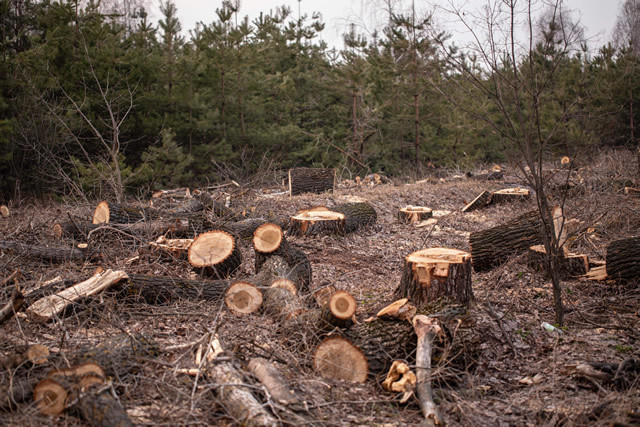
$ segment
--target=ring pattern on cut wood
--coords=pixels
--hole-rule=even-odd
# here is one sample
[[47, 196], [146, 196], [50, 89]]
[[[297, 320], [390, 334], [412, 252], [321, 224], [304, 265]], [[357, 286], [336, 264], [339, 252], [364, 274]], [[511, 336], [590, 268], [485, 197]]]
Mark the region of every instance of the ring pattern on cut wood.
[[313, 363], [315, 371], [325, 378], [342, 380], [357, 383], [365, 383], [368, 373], [368, 364], [367, 359], [361, 350], [347, 339], [339, 336], [327, 338], [317, 346], [313, 359]]
[[221, 278], [227, 277], [234, 273], [240, 266], [242, 260], [240, 252], [232, 235], [224, 231], [219, 230], [215, 230], [201, 234], [194, 239], [189, 248], [188, 255], [189, 262], [193, 267], [201, 268], [203, 273]]
[[459, 303], [468, 305], [473, 297], [471, 282], [471, 255], [466, 252], [454, 249], [442, 248], [431, 248], [412, 253], [406, 257], [402, 279], [395, 293], [396, 298], [408, 298], [418, 306], [423, 305], [442, 297], [452, 297]]
[[296, 215], [291, 217], [289, 229], [289, 234], [294, 235], [340, 234], [345, 234], [345, 215], [338, 212], [331, 211], [325, 207], [317, 207], [311, 209], [299, 211]]

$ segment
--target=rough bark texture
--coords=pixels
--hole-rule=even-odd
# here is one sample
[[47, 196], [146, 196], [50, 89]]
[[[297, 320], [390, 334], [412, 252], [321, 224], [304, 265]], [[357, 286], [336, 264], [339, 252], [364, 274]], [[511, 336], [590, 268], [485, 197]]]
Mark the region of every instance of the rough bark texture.
[[299, 295], [304, 295], [309, 294], [312, 275], [312, 266], [306, 254], [301, 250], [291, 245], [283, 238], [279, 248], [270, 253], [255, 252], [255, 269], [257, 274], [263, 269], [263, 265], [272, 257], [280, 257], [285, 260], [288, 269], [279, 268], [279, 277], [287, 278], [296, 284]]
[[129, 418], [125, 410], [122, 406], [114, 397], [109, 389], [103, 390], [100, 385], [94, 385], [88, 390], [80, 394], [78, 401], [74, 406], [79, 412], [84, 420], [86, 420], [91, 426], [102, 427], [125, 427], [134, 425]]
[[121, 223], [119, 224], [132, 223], [156, 219], [162, 215], [156, 209], [144, 208], [101, 201], [94, 212], [93, 222], [94, 224], [103, 223]]
[[343, 213], [345, 216], [345, 232], [348, 233], [354, 232], [361, 228], [375, 224], [377, 218], [377, 214], [373, 206], [367, 203], [346, 203], [335, 206], [332, 211]]
[[488, 191], [484, 191], [479, 194], [476, 198], [466, 205], [462, 210], [462, 212], [468, 212], [486, 207], [491, 203], [492, 194]]
[[335, 184], [335, 169], [309, 168], [295, 168], [289, 170], [289, 186], [290, 196], [292, 196], [304, 193], [315, 193], [319, 194], [328, 191], [333, 192]]
[[179, 299], [202, 300], [206, 301], [221, 302], [224, 298], [225, 292], [230, 284], [230, 280], [191, 280], [178, 277], [155, 276], [131, 274], [122, 289], [128, 294], [141, 297], [149, 304], [165, 303]]
[[[573, 278], [587, 274], [589, 267], [588, 255], [568, 253], [566, 255], [561, 253], [561, 256], [558, 260], [557, 264], [559, 268], [559, 273], [562, 279]], [[546, 264], [546, 252], [543, 245], [536, 245], [529, 248], [528, 264], [534, 271], [544, 272], [548, 275]]]
[[477, 232], [471, 232], [469, 239], [474, 271], [486, 271], [498, 266], [506, 261], [511, 257], [528, 251], [529, 247], [543, 243], [542, 238], [542, 230], [543, 224], [538, 211], [532, 211], [496, 227]]
[[418, 307], [443, 297], [451, 297], [458, 303], [468, 305], [473, 297], [471, 282], [471, 256], [466, 252], [443, 248], [432, 248], [412, 253], [405, 258], [403, 276], [394, 296], [398, 298], [408, 298]]
[[608, 277], [621, 282], [634, 281], [640, 280], [640, 237], [633, 237], [612, 242], [607, 248], [606, 259], [606, 270]]
[[433, 347], [433, 342], [436, 335], [440, 329], [432, 320], [425, 316], [419, 315], [414, 318], [413, 325], [417, 336], [416, 367], [417, 381], [416, 390], [422, 411], [425, 418], [425, 423], [430, 426], [443, 425], [443, 420], [433, 399], [433, 395], [431, 385], [431, 354]]
[[0, 241], [0, 249], [10, 250], [19, 255], [51, 262], [56, 262], [83, 261], [95, 255], [90, 249], [86, 248], [82, 249], [77, 247], [51, 247], [37, 246], [11, 241]]
[[149, 237], [163, 235], [183, 235], [189, 231], [189, 223], [187, 219], [179, 219], [167, 220], [163, 219], [127, 224], [110, 223], [106, 224], [102, 223], [94, 224], [88, 221], [76, 220], [73, 221], [69, 220], [59, 224], [63, 236], [86, 239], [89, 233], [93, 232], [93, 230], [100, 229], [107, 233], [115, 230], [124, 232], [130, 234]]

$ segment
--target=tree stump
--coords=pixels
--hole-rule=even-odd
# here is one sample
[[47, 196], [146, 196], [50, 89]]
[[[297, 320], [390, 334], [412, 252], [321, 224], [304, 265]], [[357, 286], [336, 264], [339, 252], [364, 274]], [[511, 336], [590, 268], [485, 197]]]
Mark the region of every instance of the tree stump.
[[149, 220], [158, 219], [160, 216], [159, 212], [153, 209], [143, 208], [113, 203], [109, 203], [105, 201], [101, 201], [94, 211], [93, 220], [93, 224], [110, 223], [119, 223], [123, 224]]
[[412, 253], [406, 257], [402, 279], [400, 284], [394, 293], [397, 298], [407, 297], [418, 306], [424, 305], [441, 297], [452, 297], [459, 303], [468, 305], [473, 297], [471, 285], [471, 257], [469, 253], [453, 249], [441, 248], [431, 248]]
[[462, 212], [468, 212], [488, 206], [491, 202], [492, 194], [486, 190], [481, 193], [473, 200], [467, 204], [463, 209], [462, 207]]
[[526, 189], [516, 188], [509, 188], [507, 189], [499, 190], [492, 193], [491, 202], [492, 204], [496, 204], [517, 201], [521, 201], [528, 200], [531, 196], [530, 191]]
[[412, 224], [432, 217], [432, 209], [426, 207], [416, 206], [408, 206], [400, 209], [397, 215], [399, 221], [403, 223], [410, 223]]
[[290, 196], [292, 196], [304, 193], [314, 193], [319, 194], [328, 191], [333, 192], [335, 187], [335, 169], [331, 168], [327, 169], [319, 168], [294, 168], [289, 170], [288, 179]]
[[219, 230], [215, 230], [201, 234], [194, 239], [193, 243], [189, 246], [188, 257], [189, 263], [194, 267], [199, 268], [202, 273], [214, 277], [222, 279], [230, 276], [239, 268], [242, 260], [240, 252], [232, 235], [224, 231]]
[[606, 272], [608, 277], [620, 282], [637, 281], [640, 279], [640, 237], [633, 237], [612, 242], [607, 248], [606, 257]]
[[471, 232], [469, 239], [473, 267], [476, 272], [486, 271], [498, 266], [506, 261], [511, 257], [528, 251], [529, 247], [543, 243], [542, 238], [543, 223], [538, 211], [531, 211], [501, 225], [477, 232]]
[[[559, 272], [562, 279], [573, 278], [587, 274], [589, 270], [589, 261], [587, 255], [583, 254], [576, 254], [568, 252], [558, 260]], [[528, 264], [534, 271], [544, 272], [548, 275], [546, 263], [546, 252], [543, 245], [534, 245], [529, 248], [529, 253]]]
[[288, 231], [289, 235], [298, 236], [304, 235], [311, 236], [322, 234], [345, 234], [345, 215], [341, 213], [328, 210], [328, 209], [323, 210], [316, 208], [299, 211], [297, 214], [291, 217]]
[[343, 337], [336, 336], [327, 338], [316, 347], [313, 357], [313, 362], [314, 370], [324, 378], [341, 380], [358, 383], [365, 383], [368, 373], [368, 365], [366, 357], [359, 348]]

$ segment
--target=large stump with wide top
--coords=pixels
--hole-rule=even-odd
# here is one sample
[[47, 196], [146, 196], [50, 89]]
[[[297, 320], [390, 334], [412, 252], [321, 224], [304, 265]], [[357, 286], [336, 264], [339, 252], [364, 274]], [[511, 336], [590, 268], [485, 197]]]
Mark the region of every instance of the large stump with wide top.
[[442, 297], [453, 297], [457, 302], [467, 305], [473, 298], [471, 283], [471, 255], [463, 251], [445, 248], [431, 248], [412, 253], [406, 257], [402, 279], [395, 293], [396, 298], [408, 298], [418, 306], [423, 305]]
[[427, 219], [432, 217], [432, 209], [430, 208], [419, 206], [407, 206], [400, 209], [397, 215], [399, 222], [405, 223], [409, 223], [413, 224]]
[[241, 255], [239, 249], [233, 236], [225, 231], [215, 230], [201, 234], [195, 238], [189, 248], [188, 255], [188, 259], [191, 265], [200, 269], [203, 273], [213, 277], [224, 278], [229, 276], [235, 272], [239, 267], [241, 263]]
[[335, 184], [335, 169], [331, 168], [294, 168], [289, 170], [288, 178], [289, 182], [289, 188], [290, 196], [292, 196], [304, 193], [317, 193], [317, 194], [329, 191], [333, 192]]
[[606, 257], [606, 271], [608, 277], [621, 282], [630, 281], [640, 281], [640, 237], [633, 237], [612, 242], [607, 248]]
[[528, 200], [531, 196], [531, 192], [527, 189], [517, 188], [509, 188], [496, 191], [492, 193], [491, 204], [506, 203], [508, 202]]
[[321, 234], [345, 234], [345, 215], [341, 213], [332, 211], [326, 208], [320, 207], [300, 211], [295, 215], [291, 217], [288, 231], [290, 235], [306, 235], [311, 236]]

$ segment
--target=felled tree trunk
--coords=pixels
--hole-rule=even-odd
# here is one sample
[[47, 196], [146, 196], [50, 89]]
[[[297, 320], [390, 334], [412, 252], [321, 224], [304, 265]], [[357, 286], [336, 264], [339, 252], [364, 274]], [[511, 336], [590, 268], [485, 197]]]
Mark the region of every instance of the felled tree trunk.
[[287, 406], [299, 406], [300, 402], [296, 395], [291, 389], [283, 376], [273, 363], [263, 358], [252, 358], [248, 364], [248, 368], [252, 375], [258, 379], [267, 389], [272, 399], [279, 404]]
[[67, 221], [54, 225], [59, 227], [61, 234], [65, 236], [86, 239], [89, 233], [99, 228], [103, 228], [107, 230], [113, 229], [127, 233], [141, 236], [176, 235], [182, 235], [189, 231], [189, 222], [185, 219], [166, 220], [159, 219], [156, 220], [126, 224], [113, 223], [109, 223], [106, 229], [104, 223], [93, 224], [87, 221]]
[[487, 206], [491, 203], [492, 194], [486, 190], [481, 193], [473, 200], [467, 204], [463, 209], [462, 207], [462, 212], [471, 212], [471, 211], [483, 208]]
[[85, 245], [70, 247], [50, 247], [30, 245], [18, 242], [8, 241], [0, 241], [0, 249], [5, 249], [10, 250], [20, 255], [38, 259], [45, 261], [54, 262], [83, 261], [94, 255], [92, 251]]
[[61, 313], [66, 307], [83, 298], [99, 293], [120, 281], [128, 277], [126, 273], [122, 271], [105, 270], [104, 272], [97, 274], [86, 280], [71, 287], [41, 299], [30, 305], [26, 311], [28, 316], [32, 319], [39, 322], [46, 322]]
[[441, 248], [431, 248], [412, 253], [405, 258], [405, 262], [402, 279], [394, 294], [396, 298], [408, 298], [417, 306], [423, 305], [442, 297], [451, 297], [461, 304], [468, 305], [473, 297], [471, 282], [471, 258], [469, 253], [453, 249]]
[[304, 193], [315, 193], [319, 194], [328, 191], [333, 192], [335, 184], [335, 169], [309, 168], [295, 168], [289, 170], [288, 178], [289, 182], [289, 188], [290, 196], [292, 196]]
[[313, 362], [314, 370], [324, 378], [341, 380], [358, 383], [365, 383], [368, 373], [368, 366], [367, 359], [361, 350], [344, 337], [334, 336], [325, 339], [316, 348], [313, 357]]
[[400, 209], [397, 215], [399, 222], [404, 223], [414, 223], [425, 220], [432, 217], [432, 209], [430, 208], [419, 206], [408, 206]]
[[219, 230], [215, 230], [201, 234], [195, 238], [189, 248], [188, 259], [190, 264], [194, 267], [198, 268], [203, 274], [221, 279], [226, 278], [233, 274], [240, 266], [242, 260], [240, 251], [233, 236], [226, 232]]
[[[586, 274], [589, 270], [589, 261], [587, 255], [570, 253], [564, 254], [561, 251], [561, 256], [558, 260], [559, 273], [562, 279], [581, 276]], [[529, 266], [536, 271], [544, 272], [547, 273], [546, 260], [547, 255], [543, 245], [534, 245], [529, 248]]]
[[93, 219], [93, 224], [108, 223], [131, 223], [156, 219], [160, 217], [160, 213], [153, 209], [124, 205], [102, 201], [97, 206], [94, 212]]
[[542, 230], [543, 224], [540, 215], [537, 211], [532, 211], [516, 218], [502, 225], [477, 232], [471, 232], [469, 239], [473, 267], [476, 272], [489, 270], [507, 261], [510, 257], [524, 253], [532, 246], [542, 244]]
[[607, 248], [606, 257], [606, 271], [609, 278], [622, 282], [637, 280], [640, 278], [640, 237], [633, 237], [612, 242]]
[[178, 277], [152, 276], [135, 274], [130, 274], [124, 286], [124, 291], [128, 294], [142, 297], [146, 303], [155, 304], [164, 303], [178, 299], [200, 300], [218, 302], [224, 299], [225, 292], [230, 284], [230, 280], [191, 280]]

